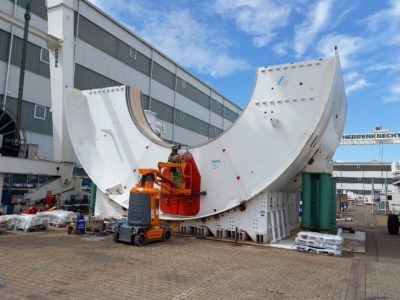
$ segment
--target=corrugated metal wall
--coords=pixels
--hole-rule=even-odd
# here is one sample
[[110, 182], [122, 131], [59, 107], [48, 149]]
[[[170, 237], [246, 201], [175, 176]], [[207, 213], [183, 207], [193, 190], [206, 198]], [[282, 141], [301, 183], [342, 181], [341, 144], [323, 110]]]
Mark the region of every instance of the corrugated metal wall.
[[[21, 125], [23, 129], [39, 133], [50, 135], [52, 134], [52, 114], [46, 106], [46, 115], [45, 120], [34, 118], [35, 104], [27, 101], [23, 101], [22, 106]], [[6, 105], [12, 113], [16, 114], [17, 99], [12, 97], [8, 96]], [[0, 99], [3, 100], [3, 95], [0, 95]]]
[[[31, 3], [31, 12], [40, 17], [46, 20], [47, 20], [47, 13], [46, 0], [32, 0]], [[17, 4], [22, 7], [25, 8], [26, 4], [26, 0], [17, 0]], [[13, 2], [15, 1], [11, 0], [9, 0]], [[3, 1], [5, 0], [1, 0]]]
[[8, 57], [10, 34], [0, 29], [0, 60], [5, 61], [7, 61]]
[[[42, 48], [32, 43], [28, 42], [27, 47], [27, 52], [28, 54], [26, 58], [26, 70], [30, 71], [48, 78], [50, 77], [50, 72], [49, 63], [44, 62], [40, 60], [41, 54], [41, 50]], [[21, 38], [14, 36], [13, 43], [13, 48], [11, 60], [12, 64], [19, 67], [21, 62], [22, 50], [23, 41]], [[44, 51], [48, 51], [46, 48]]]
[[[99, 26], [82, 16], [79, 17], [79, 30], [78, 34], [79, 38], [100, 50], [126, 64], [149, 77], [150, 74], [151, 59], [117, 38]], [[225, 106], [225, 114], [222, 103], [218, 105], [216, 100], [212, 98], [177, 76], [177, 82], [176, 91], [187, 98], [206, 108], [214, 111], [219, 115], [225, 117], [232, 122], [238, 117], [238, 114]], [[152, 78], [172, 90], [175, 88], [175, 75], [154, 61], [153, 66]], [[210, 106], [210, 101], [214, 104]]]
[[75, 88], [82, 90], [90, 89], [94, 89], [107, 87], [121, 85], [121, 84], [113, 80], [93, 71], [78, 64], [75, 64], [75, 73], [74, 84]]
[[[48, 50], [40, 47], [28, 41], [27, 47], [26, 70], [27, 70], [45, 77], [50, 78], [50, 73], [49, 64], [45, 62], [40, 60], [42, 48], [48, 58]], [[12, 64], [18, 67], [20, 66], [22, 51], [23, 40], [15, 35], [13, 41], [13, 46], [11, 60], [11, 64]], [[9, 42], [10, 38], [10, 33], [7, 32], [0, 29], [0, 60], [7, 61], [8, 57]]]
[[175, 88], [175, 75], [154, 61], [153, 63], [152, 78], [172, 90], [176, 89]]
[[150, 59], [135, 49], [131, 47], [89, 20], [81, 15], [79, 21], [79, 28], [78, 37], [86, 42], [124, 63], [147, 76], [150, 76]]

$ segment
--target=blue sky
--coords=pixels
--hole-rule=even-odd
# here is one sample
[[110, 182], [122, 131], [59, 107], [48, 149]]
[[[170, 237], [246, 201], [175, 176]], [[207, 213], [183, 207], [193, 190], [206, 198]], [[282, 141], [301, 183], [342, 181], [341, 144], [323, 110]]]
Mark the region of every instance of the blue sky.
[[[107, 13], [127, 26], [144, 39], [241, 107], [245, 107], [253, 88], [256, 67], [324, 57], [333, 55], [334, 45], [338, 46], [348, 101], [348, 108], [345, 133], [370, 133], [374, 127], [380, 125], [392, 131], [400, 131], [400, 1], [366, 0], [235, 0], [205, 0], [201, 1], [183, 0], [172, 1], [106, 0], [90, 0]], [[333, 159], [343, 161], [391, 161], [400, 159], [400, 145], [340, 146]]]

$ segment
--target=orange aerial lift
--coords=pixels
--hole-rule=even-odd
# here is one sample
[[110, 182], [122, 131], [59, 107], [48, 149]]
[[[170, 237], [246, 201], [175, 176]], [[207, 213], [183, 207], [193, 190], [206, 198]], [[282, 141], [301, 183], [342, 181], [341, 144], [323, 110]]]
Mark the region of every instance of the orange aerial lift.
[[[115, 243], [120, 241], [133, 244], [137, 246], [142, 246], [150, 241], [159, 240], [169, 240], [171, 236], [171, 231], [168, 226], [160, 223], [159, 214], [159, 205], [160, 199], [166, 196], [182, 200], [200, 196], [203, 192], [193, 191], [191, 183], [192, 172], [187, 172], [190, 161], [192, 157], [189, 152], [188, 159], [183, 158], [181, 162], [158, 162], [158, 169], [147, 169], [145, 168], [139, 169], [140, 178], [136, 186], [131, 189], [130, 194], [127, 223], [120, 225], [115, 229], [114, 238]], [[155, 184], [159, 186], [155, 188]]]

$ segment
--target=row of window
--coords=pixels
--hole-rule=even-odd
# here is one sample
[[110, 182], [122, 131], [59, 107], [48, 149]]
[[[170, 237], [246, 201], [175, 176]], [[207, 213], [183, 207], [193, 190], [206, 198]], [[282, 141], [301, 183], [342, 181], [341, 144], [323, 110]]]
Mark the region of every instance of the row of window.
[[[79, 17], [79, 27], [75, 26], [75, 32], [78, 31], [78, 37], [98, 49], [115, 58], [147, 76], [152, 78], [170, 89], [175, 90], [175, 85], [178, 93], [206, 108], [211, 110], [217, 114], [222, 116], [233, 123], [239, 115], [233, 111], [193, 86], [184, 80], [157, 63], [151, 61], [151, 59], [117, 38], [113, 35], [81, 15]], [[77, 13], [74, 18], [77, 20]]]
[[[49, 51], [34, 44], [28, 41], [27, 48], [26, 64], [25, 66], [26, 70], [30, 71], [48, 78], [50, 77], [49, 58]], [[23, 40], [20, 38], [14, 35], [12, 48], [11, 63], [16, 66], [19, 67], [21, 63], [22, 51]], [[9, 33], [0, 29], [0, 60], [7, 61], [10, 42], [11, 38]]]
[[[27, 101], [22, 101], [21, 120], [21, 124], [24, 129], [35, 132], [51, 135], [52, 133], [52, 115], [48, 107], [41, 105], [32, 103]], [[8, 96], [6, 104], [7, 108], [15, 115], [17, 110], [17, 99], [13, 97]], [[3, 103], [4, 96], [0, 94], [0, 103]]]
[[[156, 99], [151, 98], [151, 111], [157, 113], [157, 118], [161, 120], [181, 127], [192, 131], [207, 137], [214, 138], [222, 133], [222, 129], [201, 120], [178, 109], [174, 109], [174, 108]], [[142, 105], [145, 110], [150, 109], [150, 99], [148, 95], [142, 94]]]
[[[46, 1], [48, 0], [34, 0], [32, 1], [31, 2], [31, 12], [40, 17], [43, 19], [47, 20], [47, 5]], [[21, 7], [25, 9], [27, 0], [17, 0], [17, 4]], [[14, 0], [9, 0], [12, 2], [14, 2]]]
[[371, 195], [372, 193], [372, 191], [370, 190], [364, 190], [348, 189], [344, 190], [340, 189], [337, 189], [337, 194], [343, 194], [348, 192], [352, 192], [360, 195]]
[[[145, 110], [149, 109], [157, 114], [157, 118], [163, 121], [173, 124], [173, 123], [179, 126], [208, 137], [214, 138], [222, 133], [222, 129], [207, 123], [191, 115], [177, 109], [175, 109], [175, 116], [174, 113], [174, 108], [154, 98], [151, 99], [151, 108], [150, 105], [150, 100], [149, 96], [142, 93], [142, 105]], [[84, 90], [87, 89], [103, 88], [104, 87], [120, 85], [121, 83], [115, 81], [80, 65], [76, 63], [75, 72], [75, 80], [74, 84], [76, 88]]]
[[[84, 17], [80, 15], [79, 22], [78, 37], [113, 57], [121, 61], [149, 77], [151, 71], [153, 79], [174, 90], [175, 88], [175, 75], [154, 61], [151, 67], [151, 60], [147, 57]], [[196, 102], [204, 107], [233, 122], [237, 119], [238, 114], [178, 77], [177, 80], [180, 84], [177, 85], [177, 92]], [[36, 0], [31, 2], [31, 12], [47, 20], [47, 11], [46, 0]], [[33, 44], [29, 43], [28, 49], [29, 52], [35, 52], [40, 51], [40, 62], [45, 63], [49, 63], [49, 54], [47, 49], [43, 49]], [[49, 71], [47, 67], [39, 66], [33, 66], [35, 61], [31, 61], [26, 68], [33, 72], [49, 77]], [[15, 45], [16, 49], [22, 49], [22, 39], [16, 38]], [[16, 54], [12, 63], [19, 66], [21, 55]], [[25, 7], [27, 0], [17, 0], [18, 6]], [[75, 13], [75, 20], [77, 21], [77, 13]], [[75, 33], [77, 28], [75, 21]], [[9, 43], [0, 43], [6, 45]], [[38, 49], [29, 49], [35, 47]]]
[[375, 177], [337, 177], [336, 180], [337, 183], [356, 183], [373, 184], [371, 183], [378, 184], [383, 184], [387, 183], [388, 184], [392, 184], [394, 181], [394, 179], [390, 177], [389, 178]]
[[333, 166], [333, 170], [336, 171], [387, 171], [391, 172], [391, 166], [388, 164], [378, 164], [374, 165], [368, 164], [370, 165], [358, 164], [351, 165], [347, 164], [345, 165], [343, 164], [334, 164]]

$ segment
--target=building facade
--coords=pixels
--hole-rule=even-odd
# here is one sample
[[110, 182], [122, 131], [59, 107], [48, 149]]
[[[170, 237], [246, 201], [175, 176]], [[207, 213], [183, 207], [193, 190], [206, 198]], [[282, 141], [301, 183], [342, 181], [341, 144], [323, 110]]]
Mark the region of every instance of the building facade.
[[392, 195], [395, 190], [395, 186], [392, 184], [397, 180], [392, 177], [391, 163], [383, 162], [381, 163], [375, 162], [366, 163], [362, 162], [341, 163], [335, 162], [333, 166], [333, 176], [336, 177], [337, 194], [349, 194], [357, 196], [367, 202], [380, 199], [384, 195], [388, 201], [392, 200]]
[[[197, 78], [114, 19], [109, 16], [86, 0], [74, 0], [75, 62], [74, 87], [82, 90], [126, 84], [137, 87], [142, 91], [143, 108], [155, 112], [158, 118], [165, 126], [165, 133], [162, 137], [167, 141], [191, 146], [208, 142], [230, 127], [240, 114], [242, 109]], [[38, 144], [38, 158], [52, 160], [53, 153], [52, 136], [52, 114], [50, 90], [49, 52], [45, 41], [30, 34], [28, 40], [24, 92], [22, 111], [22, 126], [26, 133], [27, 144]], [[16, 111], [23, 36], [23, 30], [0, 19], [0, 102], [12, 112]], [[45, 0], [34, 0], [32, 4], [31, 19], [30, 24], [42, 31], [47, 32], [47, 9]], [[0, 3], [2, 11], [24, 21], [25, 6], [26, 0], [5, 0]]]

